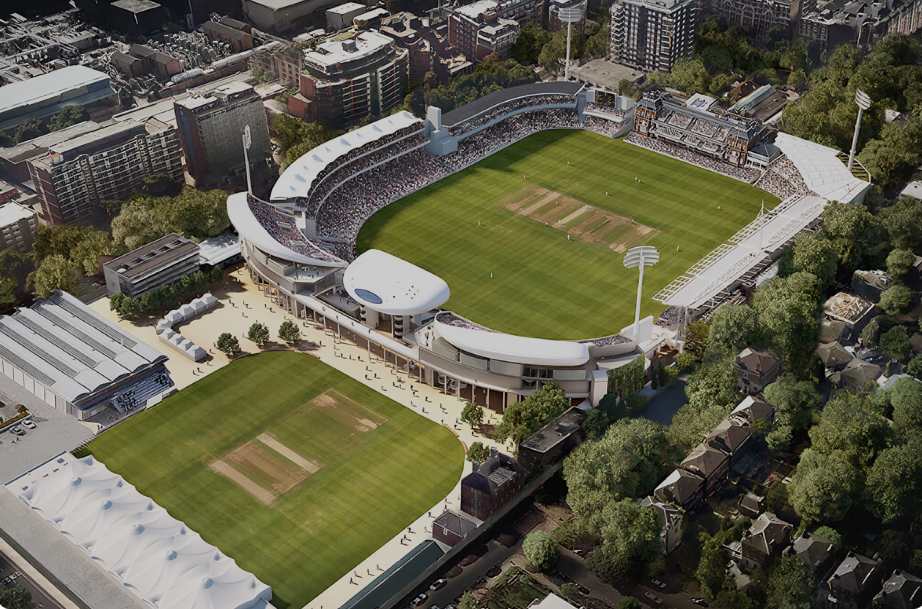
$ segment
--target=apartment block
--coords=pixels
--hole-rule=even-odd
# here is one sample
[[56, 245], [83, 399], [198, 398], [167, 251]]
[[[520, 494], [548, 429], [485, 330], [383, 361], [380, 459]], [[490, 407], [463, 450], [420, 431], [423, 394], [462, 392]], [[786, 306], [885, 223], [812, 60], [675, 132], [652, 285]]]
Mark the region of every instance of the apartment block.
[[460, 51], [470, 60], [481, 60], [489, 55], [495, 55], [501, 58], [507, 57], [518, 36], [520, 29], [518, 21], [503, 15], [515, 13], [511, 4], [504, 5], [508, 12], [495, 0], [477, 0], [476, 2], [456, 7], [450, 13], [448, 19], [448, 42]]
[[678, 59], [690, 56], [694, 51], [698, 4], [697, 0], [615, 0], [611, 9], [611, 54], [614, 61], [639, 70], [650, 71], [670, 71]]
[[9, 248], [21, 251], [28, 251], [31, 247], [37, 228], [37, 218], [35, 212], [24, 206], [11, 202], [0, 205], [0, 250]]
[[251, 167], [264, 166], [271, 153], [270, 149], [267, 116], [261, 100], [251, 85], [241, 82], [233, 82], [215, 89], [206, 95], [195, 95], [176, 101], [174, 107], [179, 136], [185, 156], [187, 172], [193, 177], [197, 186], [216, 186], [233, 182], [244, 175], [244, 158], [242, 137], [245, 127], [249, 125], [252, 141], [249, 153]]
[[106, 123], [95, 129], [49, 147], [43, 155], [27, 160], [29, 174], [42, 201], [42, 216], [49, 224], [62, 224], [86, 222], [100, 212], [105, 202], [124, 200], [139, 192], [146, 176], [165, 176], [177, 182], [182, 181], [182, 159], [176, 129], [152, 117], [144, 122], [133, 120]]

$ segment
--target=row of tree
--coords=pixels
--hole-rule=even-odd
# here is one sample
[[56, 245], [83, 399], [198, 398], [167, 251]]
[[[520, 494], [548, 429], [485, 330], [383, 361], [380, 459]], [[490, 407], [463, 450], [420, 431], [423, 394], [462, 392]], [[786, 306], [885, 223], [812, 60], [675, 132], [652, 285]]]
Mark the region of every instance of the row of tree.
[[[239, 341], [232, 333], [224, 332], [219, 335], [215, 343], [217, 349], [229, 357], [234, 357], [241, 352]], [[271, 334], [268, 326], [260, 322], [253, 322], [248, 329], [247, 338], [262, 348], [268, 345], [271, 340]], [[301, 331], [297, 324], [290, 320], [285, 320], [280, 324], [277, 335], [284, 342], [290, 346], [297, 344], [301, 339]]]

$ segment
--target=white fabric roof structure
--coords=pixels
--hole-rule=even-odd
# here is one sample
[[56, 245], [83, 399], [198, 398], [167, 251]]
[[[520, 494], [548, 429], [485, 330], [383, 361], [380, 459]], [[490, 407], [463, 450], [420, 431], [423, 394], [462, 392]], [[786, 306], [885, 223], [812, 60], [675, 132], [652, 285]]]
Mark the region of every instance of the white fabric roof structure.
[[239, 237], [229, 232], [204, 240], [199, 243], [199, 259], [200, 263], [212, 266], [219, 264], [234, 256], [239, 255], [241, 251]]
[[90, 456], [79, 460], [67, 452], [6, 485], [8, 489], [32, 510], [85, 552], [96, 564], [107, 571], [128, 590], [155, 609], [253, 609], [267, 606], [271, 599], [271, 589], [189, 528], [104, 465]]
[[731, 286], [753, 268], [821, 215], [827, 201], [820, 197], [809, 195], [802, 197], [794, 197], [787, 199], [772, 210], [745, 227], [725, 243], [700, 260], [681, 276], [654, 295], [654, 299], [670, 306], [696, 308], [701, 306], [720, 292]]
[[838, 150], [779, 131], [774, 144], [794, 163], [810, 190], [827, 200], [848, 203], [860, 199], [871, 184], [854, 177], [848, 167], [838, 156]]
[[539, 366], [581, 366], [590, 360], [589, 344], [572, 341], [554, 340], [520, 336], [467, 327], [455, 326], [436, 320], [434, 326], [439, 336], [461, 350], [486, 358], [508, 362]]
[[350, 296], [358, 302], [375, 311], [393, 315], [411, 315], [423, 313], [437, 308], [448, 300], [450, 293], [447, 283], [439, 277], [411, 263], [383, 251], [373, 249], [365, 252], [356, 258], [346, 269], [343, 278], [343, 284]]
[[332, 162], [353, 150], [404, 128], [417, 124], [421, 125], [422, 121], [409, 112], [401, 111], [333, 139], [307, 152], [286, 168], [272, 188], [270, 200], [283, 200], [294, 197], [306, 197], [316, 176]]

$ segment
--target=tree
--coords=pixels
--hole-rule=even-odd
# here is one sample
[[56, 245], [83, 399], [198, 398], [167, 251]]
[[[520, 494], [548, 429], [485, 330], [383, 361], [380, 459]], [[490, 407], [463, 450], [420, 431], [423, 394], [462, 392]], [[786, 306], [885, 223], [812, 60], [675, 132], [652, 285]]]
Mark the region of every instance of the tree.
[[53, 291], [58, 289], [75, 294], [79, 286], [80, 274], [78, 266], [63, 256], [56, 254], [44, 259], [36, 270], [32, 273], [31, 278], [34, 291], [40, 298], [47, 298]]
[[773, 609], [812, 609], [816, 583], [811, 569], [807, 563], [795, 556], [783, 556], [773, 570], [768, 582], [767, 605]]
[[4, 277], [0, 276], [0, 311], [7, 311], [11, 310], [18, 300], [17, 295], [17, 282], [13, 279], [9, 277]]
[[726, 576], [727, 560], [723, 548], [723, 535], [709, 535], [705, 533], [700, 534], [701, 549], [699, 562], [695, 572], [695, 576], [705, 594], [711, 598], [715, 598], [721, 589]]
[[480, 606], [476, 598], [470, 590], [463, 593], [458, 603], [458, 609], [479, 609]]
[[490, 450], [480, 442], [474, 442], [468, 447], [467, 456], [468, 460], [475, 464], [483, 463], [489, 456]]
[[263, 347], [267, 345], [270, 339], [271, 335], [267, 326], [259, 322], [253, 322], [248, 330], [247, 338], [258, 345], [259, 347]]
[[174, 197], [158, 197], [140, 196], [126, 203], [111, 223], [114, 252], [124, 252], [138, 247], [172, 232], [196, 239], [203, 239], [221, 234], [230, 227], [226, 205], [227, 192], [219, 190], [199, 190], [187, 187]]
[[913, 266], [915, 261], [915, 256], [909, 249], [893, 249], [887, 257], [886, 262], [887, 271], [895, 280], [902, 280], [907, 274]]
[[754, 310], [746, 304], [726, 304], [715, 310], [710, 323], [708, 341], [710, 351], [728, 355], [735, 355], [744, 348], [757, 341], [758, 329], [758, 319]]
[[901, 284], [895, 284], [882, 292], [879, 303], [880, 308], [887, 313], [891, 315], [895, 315], [906, 312], [910, 307], [912, 300], [912, 291], [907, 287]]
[[895, 432], [906, 438], [918, 437], [922, 430], [922, 383], [908, 379], [899, 379], [889, 391], [890, 402], [893, 408], [892, 418]]
[[515, 403], [507, 407], [503, 415], [503, 419], [495, 431], [496, 438], [502, 441], [510, 439], [517, 445], [547, 422], [563, 413], [569, 405], [569, 401], [561, 387], [555, 383], [547, 383], [524, 400]]
[[819, 330], [818, 317], [820, 294], [820, 286], [816, 276], [805, 272], [797, 272], [786, 277], [777, 277], [769, 281], [756, 291], [753, 307], [758, 316], [760, 326], [772, 345], [783, 358], [787, 370], [804, 374], [810, 370], [809, 362], [812, 360]]
[[916, 516], [922, 509], [922, 442], [913, 437], [908, 443], [883, 450], [878, 457], [869, 471], [866, 484], [872, 510], [884, 523], [891, 523], [906, 521]]
[[93, 230], [85, 235], [83, 239], [78, 242], [70, 252], [70, 259], [79, 267], [83, 274], [88, 276], [97, 274], [101, 272], [101, 257], [112, 254], [112, 245], [111, 240], [107, 234], [103, 231]]
[[917, 379], [922, 380], [922, 355], [916, 355], [909, 361], [905, 369], [906, 372], [912, 376]]
[[[563, 64], [566, 57], [566, 32], [562, 30], [553, 34], [550, 38], [543, 46], [538, 56], [538, 63], [546, 70], [552, 74], [560, 74], [563, 70]], [[579, 42], [575, 45], [571, 45], [571, 57], [578, 57], [580, 53], [579, 46]]]
[[702, 359], [709, 347], [709, 335], [710, 329], [707, 323], [699, 320], [688, 325], [685, 338], [684, 351], [692, 354], [698, 360]]
[[28, 277], [34, 267], [31, 252], [22, 252], [8, 248], [0, 250], [0, 311], [6, 310], [8, 311], [25, 297], [28, 291]]
[[616, 609], [643, 609], [643, 605], [641, 604], [639, 600], [634, 597], [623, 597], [619, 602]]
[[893, 360], [903, 362], [907, 360], [912, 352], [912, 347], [910, 341], [910, 337], [905, 327], [897, 325], [888, 330], [882, 334], [879, 339], [879, 346], [884, 355]]
[[832, 398], [823, 409], [819, 422], [809, 432], [813, 451], [828, 455], [837, 452], [852, 464], [853, 468], [866, 468], [873, 462], [877, 455], [889, 442], [891, 434], [890, 426], [886, 419], [875, 411], [867, 396], [853, 393], [839, 393]]
[[922, 201], [908, 197], [902, 197], [892, 205], [883, 209], [879, 213], [880, 221], [886, 231], [893, 246], [901, 250], [914, 251], [919, 250], [922, 245], [922, 227], [917, 219], [922, 216]]
[[711, 362], [703, 366], [691, 375], [686, 390], [688, 402], [678, 410], [669, 427], [668, 433], [670, 441], [679, 448], [687, 450], [701, 441], [710, 430], [729, 414], [738, 401], [739, 396], [734, 358], [728, 355], [722, 359]]
[[823, 224], [822, 233], [832, 244], [837, 254], [840, 266], [850, 275], [855, 269], [878, 262], [887, 250], [888, 242], [886, 233], [879, 219], [863, 206], [833, 202], [824, 209], [822, 216]]
[[48, 131], [52, 132], [61, 130], [84, 121], [89, 118], [87, 111], [82, 106], [67, 106], [52, 116], [48, 123]]
[[805, 232], [798, 236], [794, 243], [792, 258], [793, 267], [795, 271], [801, 271], [810, 273], [817, 277], [822, 289], [832, 284], [838, 268], [838, 255], [832, 242], [825, 238], [822, 234]]
[[34, 609], [34, 604], [32, 601], [31, 592], [17, 584], [12, 587], [0, 589], [0, 605], [8, 609]]
[[764, 393], [766, 400], [775, 407], [775, 419], [773, 428], [768, 434], [766, 439], [770, 447], [776, 450], [785, 450], [789, 448], [790, 442], [794, 437], [806, 431], [811, 423], [813, 413], [820, 403], [820, 396], [814, 384], [809, 381], [803, 381], [791, 374], [784, 374], [777, 380], [766, 387]]
[[543, 531], [538, 530], [530, 533], [525, 537], [522, 547], [523, 553], [530, 566], [535, 569], [544, 572], [549, 571], [556, 563], [559, 557], [559, 553], [557, 544], [549, 534]]
[[224, 332], [219, 335], [215, 344], [216, 347], [222, 352], [229, 357], [232, 357], [240, 351], [239, 343], [238, 339], [228, 332]]
[[649, 564], [658, 554], [660, 528], [653, 510], [643, 506], [633, 499], [622, 499], [618, 501], [609, 501], [595, 519], [598, 523], [597, 529], [600, 541], [589, 558], [589, 565], [598, 576], [608, 581], [617, 581], [643, 574]]
[[687, 58], [676, 61], [669, 75], [668, 80], [669, 84], [682, 91], [689, 93], [701, 92], [707, 90], [710, 77], [706, 68], [702, 60], [697, 58]]
[[605, 411], [600, 408], [593, 408], [587, 413], [583, 423], [583, 429], [588, 439], [593, 441], [598, 440], [603, 437], [610, 424], [610, 420]]
[[520, 30], [519, 34], [515, 42], [510, 51], [510, 56], [521, 64], [525, 65], [534, 64], [538, 57], [543, 47], [551, 38], [551, 34], [546, 30], [536, 24], [528, 24]]
[[804, 451], [791, 482], [789, 491], [790, 503], [800, 517], [808, 523], [835, 523], [843, 520], [857, 500], [861, 485], [860, 474], [841, 452], [825, 454], [811, 448]]
[[300, 328], [292, 320], [285, 320], [280, 324], [278, 332], [278, 337], [288, 345], [293, 345], [299, 342], [301, 337]]
[[462, 409], [460, 420], [474, 428], [479, 428], [484, 419], [484, 411], [482, 407], [476, 404], [469, 402], [467, 402]]
[[831, 527], [827, 526], [821, 526], [813, 531], [812, 536], [816, 538], [827, 542], [834, 545], [841, 546], [842, 544], [842, 537], [840, 533]]
[[634, 498], [642, 497], [652, 490], [665, 472], [670, 461], [670, 454], [663, 429], [658, 424], [642, 419], [625, 419], [613, 424], [599, 441], [583, 443], [566, 458], [563, 467], [563, 476], [568, 488], [567, 502], [577, 516], [589, 518], [611, 499]]

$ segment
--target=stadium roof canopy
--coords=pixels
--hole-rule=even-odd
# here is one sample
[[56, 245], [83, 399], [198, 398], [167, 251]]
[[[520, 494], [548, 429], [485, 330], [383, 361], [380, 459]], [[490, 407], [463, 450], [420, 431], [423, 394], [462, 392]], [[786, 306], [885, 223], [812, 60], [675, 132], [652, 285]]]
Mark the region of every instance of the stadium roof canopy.
[[116, 326], [101, 318], [79, 300], [66, 292], [56, 291], [46, 300], [39, 300], [29, 308], [22, 308], [12, 315], [0, 317], [0, 356], [40, 382], [62, 399], [75, 404], [86, 403], [96, 391], [103, 389], [110, 383], [158, 362], [166, 362], [166, 356], [145, 344], [134, 339]]
[[589, 344], [572, 341], [554, 340], [520, 336], [467, 327], [452, 325], [436, 320], [435, 325], [439, 335], [457, 348], [481, 357], [520, 364], [540, 366], [581, 366], [590, 360]]
[[372, 249], [360, 255], [346, 268], [343, 278], [343, 284], [350, 296], [361, 304], [373, 310], [392, 315], [415, 315], [435, 309], [446, 302], [451, 294], [446, 282], [439, 277], [411, 263], [383, 251]]
[[810, 190], [827, 200], [848, 203], [860, 198], [869, 187], [870, 183], [856, 178], [839, 156], [839, 152], [835, 149], [781, 132], [777, 134], [775, 145], [794, 163]]
[[284, 200], [296, 197], [306, 197], [315, 179], [323, 169], [339, 158], [364, 145], [415, 124], [422, 126], [422, 121], [405, 110], [381, 119], [355, 130], [342, 135], [314, 148], [300, 157], [285, 169], [273, 187], [269, 200]]
[[470, 119], [496, 106], [518, 98], [541, 95], [551, 95], [555, 94], [575, 96], [584, 86], [580, 83], [565, 81], [554, 81], [550, 82], [540, 82], [507, 88], [489, 94], [469, 103], [454, 109], [444, 114], [442, 120], [444, 125], [450, 127]]
[[88, 558], [115, 578], [122, 589], [130, 591], [148, 606], [163, 609], [253, 609], [267, 606], [272, 597], [270, 588], [168, 513], [122, 478], [91, 457], [78, 459], [67, 452], [7, 485], [7, 489], [31, 509], [34, 516], [42, 518], [85, 553]]

